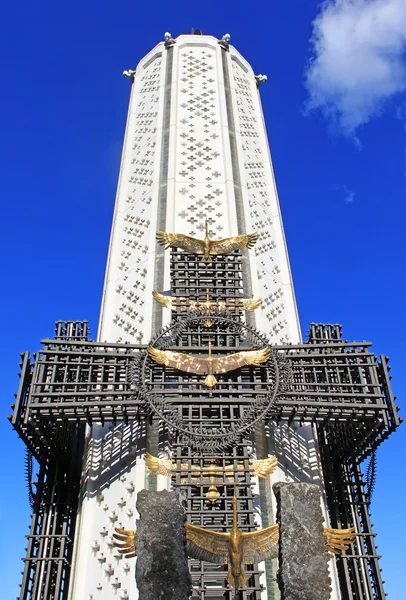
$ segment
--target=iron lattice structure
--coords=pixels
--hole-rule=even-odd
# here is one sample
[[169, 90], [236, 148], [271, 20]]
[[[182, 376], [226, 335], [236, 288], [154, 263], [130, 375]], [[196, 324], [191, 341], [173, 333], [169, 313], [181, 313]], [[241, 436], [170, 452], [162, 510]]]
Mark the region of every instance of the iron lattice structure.
[[[259, 440], [278, 431], [275, 427], [313, 423], [317, 429], [329, 512], [333, 527], [355, 527], [358, 534], [356, 543], [337, 560], [342, 599], [384, 600], [384, 593], [368, 510], [369, 506], [360, 465], [400, 423], [389, 380], [387, 358], [373, 355], [368, 342], [344, 342], [339, 325], [311, 324], [307, 343], [273, 347], [273, 355], [280, 365], [289, 365], [277, 394], [268, 404], [255, 433], [241, 426], [246, 415], [259, 400], [272, 396], [275, 383], [267, 367], [244, 367], [220, 377], [217, 387], [209, 389], [202, 384], [202, 377], [164, 368], [148, 359], [145, 346], [133, 344], [108, 344], [88, 340], [87, 322], [58, 322], [55, 338], [42, 340], [43, 348], [31, 360], [27, 352], [22, 356], [21, 378], [11, 423], [40, 465], [20, 600], [56, 599], [63, 600], [67, 598], [86, 424], [148, 423], [150, 452], [169, 448], [177, 466], [172, 485], [184, 496], [188, 521], [223, 532], [231, 526], [234, 483], [238, 490], [238, 525], [244, 532], [256, 529], [254, 511], [256, 499], [253, 493], [249, 461], [253, 450], [259, 459], [265, 451]], [[209, 327], [202, 314], [190, 316], [181, 301], [172, 315], [170, 326], [154, 340], [163, 347], [190, 353], [201, 352], [211, 340], [215, 354], [234, 352], [265, 340], [255, 329], [253, 315], [243, 313], [230, 299], [249, 295], [242, 285], [245, 256], [239, 252], [215, 258], [205, 265], [196, 255], [171, 250], [171, 292], [174, 297], [205, 301], [208, 293], [211, 300], [224, 300], [231, 311], [224, 315], [211, 314]], [[195, 591], [204, 599], [231, 598], [231, 591], [225, 582], [226, 568], [191, 560], [191, 570]], [[244, 465], [232, 483], [223, 475], [214, 480], [220, 497], [214, 506], [206, 495], [211, 481], [192, 478], [192, 466], [208, 466], [214, 462], [218, 467]], [[219, 447], [190, 442], [178, 426], [179, 422], [192, 430], [220, 431], [224, 424], [235, 427], [236, 433], [230, 444]], [[162, 422], [146, 400], [148, 393], [162, 396], [177, 417], [174, 422]], [[246, 600], [259, 600], [261, 593], [258, 567], [254, 565], [242, 597]], [[142, 362], [147, 372], [147, 385], [134, 379], [134, 365]]]

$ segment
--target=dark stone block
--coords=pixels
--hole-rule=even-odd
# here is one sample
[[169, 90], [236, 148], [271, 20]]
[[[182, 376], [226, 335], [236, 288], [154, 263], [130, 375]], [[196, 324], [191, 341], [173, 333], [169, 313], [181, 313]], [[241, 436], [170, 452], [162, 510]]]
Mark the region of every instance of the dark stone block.
[[278, 520], [280, 524], [279, 567], [278, 576], [282, 600], [329, 600], [331, 591], [328, 567], [328, 557], [323, 527], [323, 519], [320, 503], [320, 493], [317, 485], [304, 483], [279, 483], [274, 484], [273, 488], [278, 504]]
[[140, 599], [147, 600], [188, 600], [191, 592], [191, 582], [186, 558], [185, 521], [184, 511], [175, 493], [164, 490], [159, 492], [143, 490], [138, 494], [136, 506], [141, 518], [137, 520], [136, 529], [135, 544], [137, 553], [136, 580]]

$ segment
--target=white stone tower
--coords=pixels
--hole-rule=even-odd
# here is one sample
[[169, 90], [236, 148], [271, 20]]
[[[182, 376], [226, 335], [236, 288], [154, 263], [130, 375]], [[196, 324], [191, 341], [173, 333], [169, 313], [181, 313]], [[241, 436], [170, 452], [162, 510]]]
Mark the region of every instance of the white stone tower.
[[[181, 35], [174, 40], [168, 35], [140, 61], [135, 71], [124, 72], [132, 79], [132, 85], [103, 296], [98, 340], [114, 343], [145, 343], [170, 320], [170, 313], [152, 301], [152, 290], [166, 291], [170, 289], [169, 253], [156, 244], [156, 230], [181, 233], [202, 238], [207, 218], [212, 239], [252, 232], [260, 234], [256, 246], [248, 252], [243, 265], [245, 293], [249, 296], [262, 296], [262, 307], [250, 315], [254, 327], [267, 334], [273, 344], [299, 343], [301, 336], [276, 187], [258, 88], [261, 78], [256, 77], [250, 65], [228, 41], [229, 35], [220, 40], [208, 35]], [[134, 561], [120, 558], [111, 541], [114, 527], [134, 528], [136, 491], [150, 485], [143, 458], [148, 442], [148, 430], [133, 424], [120, 427], [91, 427], [88, 432], [79, 517], [75, 538], [74, 563], [70, 585], [70, 598], [100, 600], [115, 598], [135, 600], [138, 596], [134, 574]], [[278, 432], [281, 444], [300, 454], [306, 480], [319, 480], [319, 471], [311, 427], [303, 427], [293, 432], [285, 428]], [[270, 483], [294, 477], [285, 462], [270, 478]], [[158, 488], [170, 487], [169, 480], [159, 475]], [[262, 598], [277, 597], [263, 592]]]

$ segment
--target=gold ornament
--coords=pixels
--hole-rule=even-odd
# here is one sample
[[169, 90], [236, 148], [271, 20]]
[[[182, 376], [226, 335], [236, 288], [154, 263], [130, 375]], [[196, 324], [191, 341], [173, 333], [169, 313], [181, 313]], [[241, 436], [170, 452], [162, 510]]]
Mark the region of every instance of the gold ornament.
[[356, 536], [355, 529], [356, 528], [352, 527], [347, 529], [342, 529], [324, 528], [324, 534], [326, 537], [326, 545], [329, 551], [334, 554], [339, 555], [343, 550], [347, 550], [351, 544], [355, 542]]
[[214, 374], [226, 373], [244, 366], [249, 365], [258, 366], [268, 361], [271, 355], [271, 350], [268, 346], [259, 350], [247, 351], [243, 351], [220, 357], [213, 358], [211, 355], [211, 342], [209, 342], [208, 349], [208, 357], [203, 357], [191, 355], [183, 353], [156, 349], [152, 346], [147, 347], [149, 355], [156, 363], [175, 368], [184, 372], [207, 375], [203, 383], [208, 387], [214, 387], [217, 381]]
[[202, 261], [207, 262], [211, 262], [211, 256], [216, 255], [228, 254], [243, 248], [251, 248], [256, 242], [258, 237], [257, 233], [241, 235], [216, 241], [210, 241], [208, 234], [208, 222], [207, 220], [205, 225], [206, 231], [205, 239], [200, 240], [181, 234], [158, 231], [156, 235], [158, 243], [165, 246], [166, 248], [173, 247], [179, 248], [197, 254], [203, 254]]
[[114, 545], [118, 548], [118, 552], [123, 555], [127, 558], [131, 558], [136, 556], [135, 541], [135, 536], [136, 530], [127, 530], [120, 528], [115, 528], [116, 533], [112, 534], [115, 539]]
[[[176, 471], [180, 468], [181, 477], [187, 477], [189, 473], [192, 478], [199, 478], [203, 484], [206, 479], [210, 485], [209, 490], [205, 495], [210, 501], [215, 502], [220, 495], [217, 489], [216, 479], [224, 477], [228, 483], [235, 483], [235, 475], [243, 475], [245, 470], [243, 462], [238, 463], [236, 467], [232, 464], [222, 467], [213, 463], [202, 467], [181, 462], [178, 468], [175, 461], [168, 458], [161, 458], [155, 457], [147, 452], [144, 457], [146, 464], [151, 471], [156, 475], [160, 474], [169, 477], [173, 476]], [[274, 472], [278, 464], [278, 459], [274, 456], [270, 456], [265, 459], [251, 459], [249, 462], [249, 469], [251, 476], [257, 476], [265, 479], [270, 473]]]
[[209, 290], [206, 290], [206, 300], [200, 303], [196, 300], [188, 300], [184, 297], [179, 297], [162, 294], [155, 290], [152, 292], [154, 300], [162, 306], [174, 311], [183, 308], [188, 310], [192, 313], [197, 312], [199, 309], [203, 312], [209, 315], [214, 313], [215, 311], [224, 312], [227, 310], [234, 311], [238, 308], [248, 312], [252, 312], [262, 304], [262, 299], [259, 295], [253, 298], [231, 298], [226, 301], [222, 300], [212, 301], [209, 298]]
[[229, 564], [229, 570], [227, 576], [227, 581], [230, 585], [234, 585], [236, 591], [246, 583], [247, 579], [243, 565], [277, 557], [279, 537], [279, 524], [258, 531], [245, 533], [240, 531], [238, 527], [237, 510], [237, 499], [234, 494], [233, 503], [233, 522], [231, 531], [227, 533], [216, 532], [187, 523], [186, 524], [187, 552], [190, 557], [197, 559], [219, 564]]
[[217, 500], [220, 496], [220, 494], [215, 484], [211, 484], [208, 491], [205, 495], [208, 500], [213, 503], [217, 501]]

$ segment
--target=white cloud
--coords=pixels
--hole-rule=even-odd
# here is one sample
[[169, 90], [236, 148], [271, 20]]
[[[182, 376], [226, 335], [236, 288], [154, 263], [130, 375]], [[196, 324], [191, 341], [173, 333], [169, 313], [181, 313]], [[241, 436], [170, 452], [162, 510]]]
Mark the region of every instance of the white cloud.
[[313, 23], [313, 34], [311, 39], [312, 55], [305, 73], [305, 81], [309, 96], [306, 107], [307, 111], [318, 109], [347, 135], [353, 136], [356, 129], [381, 111], [386, 101], [395, 94], [406, 90], [406, 0], [326, 0], [321, 6], [320, 12]]
[[347, 203], [352, 203], [354, 200], [355, 196], [355, 192], [351, 191], [353, 190], [345, 189], [345, 193], [344, 202]]
[[401, 121], [405, 128], [406, 130], [406, 102], [402, 102], [404, 103], [399, 104], [396, 109], [396, 117]]
[[335, 187], [335, 188], [339, 193], [344, 202], [349, 204], [353, 202], [355, 198], [355, 192], [347, 187], [346, 185], [340, 184]]

